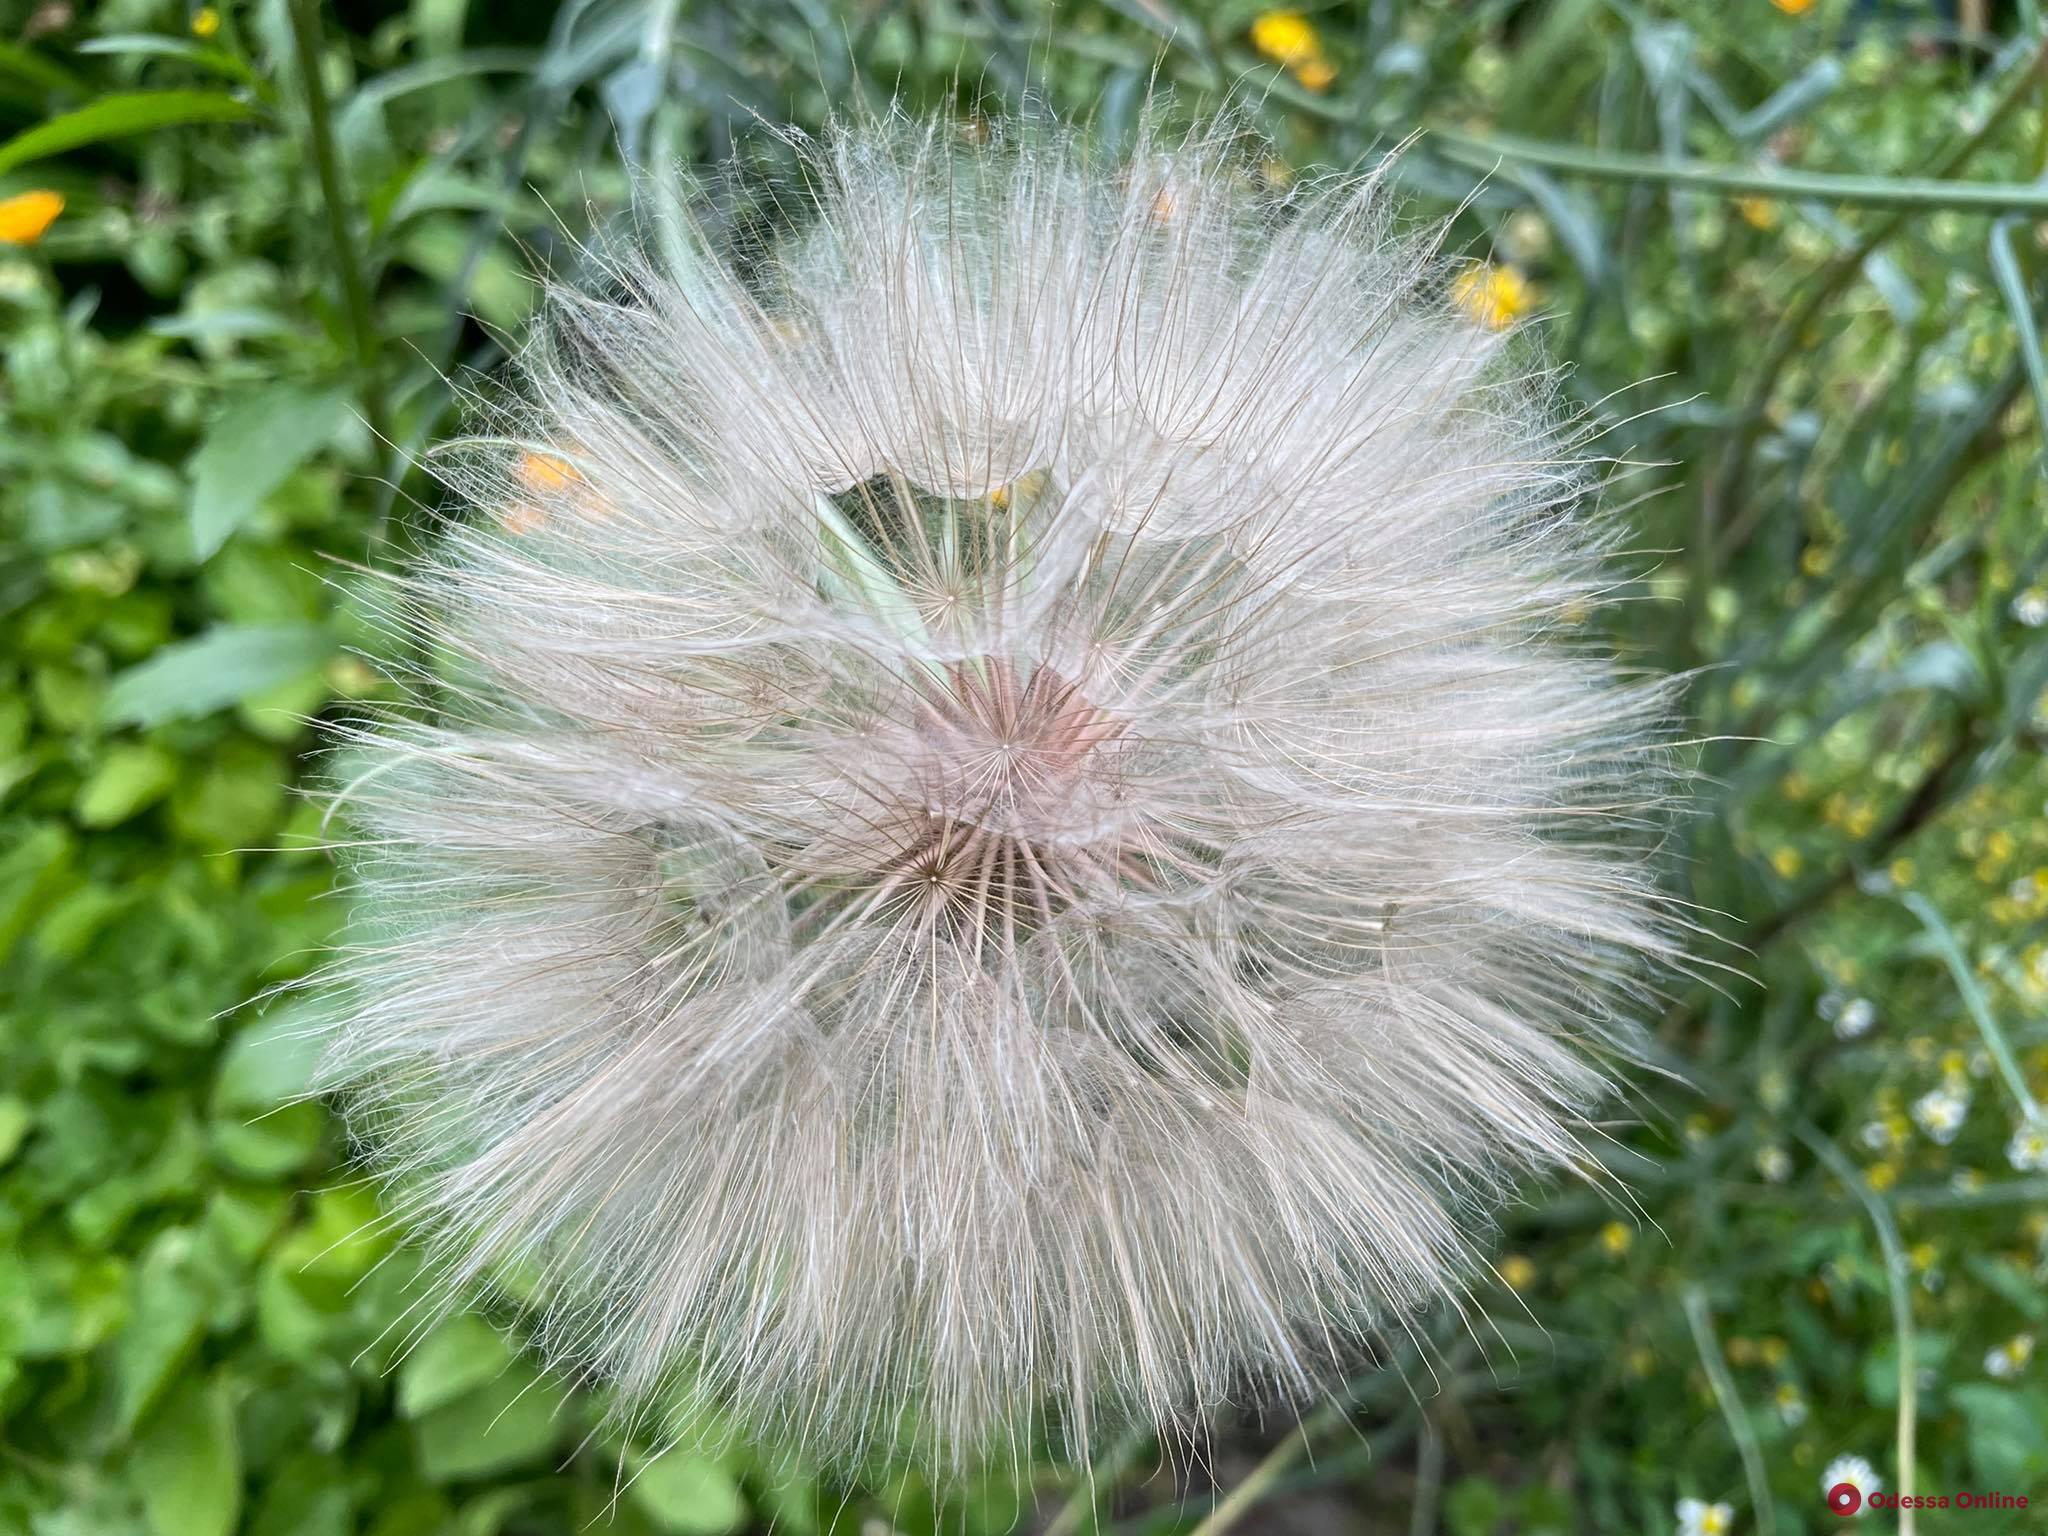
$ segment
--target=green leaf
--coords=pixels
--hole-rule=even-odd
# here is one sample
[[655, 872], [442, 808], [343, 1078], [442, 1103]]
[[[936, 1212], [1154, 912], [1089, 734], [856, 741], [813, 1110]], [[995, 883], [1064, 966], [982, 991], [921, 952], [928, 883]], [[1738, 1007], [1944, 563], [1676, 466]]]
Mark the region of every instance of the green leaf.
[[506, 1368], [514, 1357], [502, 1337], [481, 1319], [468, 1314], [456, 1314], [435, 1328], [405, 1359], [398, 1376], [397, 1407], [402, 1418], [417, 1418], [487, 1384]]
[[246, 102], [225, 93], [190, 90], [123, 92], [102, 96], [89, 105], [51, 118], [0, 145], [0, 175], [26, 163], [96, 143], [193, 123], [241, 121], [253, 115], [254, 109]]
[[321, 1047], [313, 1022], [302, 1008], [274, 1007], [266, 1015], [236, 1033], [224, 1054], [215, 1085], [213, 1103], [217, 1112], [266, 1110], [299, 1099], [309, 1087]]
[[0, 39], [0, 77], [13, 77], [43, 91], [60, 95], [81, 95], [87, 93], [88, 87], [81, 78], [42, 57], [29, 48]]
[[326, 1115], [319, 1102], [300, 1101], [246, 1120], [229, 1116], [214, 1119], [209, 1131], [214, 1157], [236, 1172], [257, 1179], [275, 1179], [303, 1165], [314, 1155], [326, 1128]]
[[336, 642], [326, 630], [310, 625], [218, 626], [193, 639], [165, 648], [147, 661], [120, 674], [111, 685], [102, 710], [109, 723], [151, 726], [173, 719], [202, 716], [290, 680], [322, 664], [332, 653]]
[[679, 1449], [666, 1452], [643, 1467], [628, 1487], [628, 1497], [664, 1531], [677, 1536], [714, 1536], [740, 1528], [749, 1516], [746, 1502], [734, 1479], [715, 1462]]
[[167, 751], [149, 743], [123, 743], [112, 746], [79, 790], [74, 803], [74, 815], [81, 825], [91, 828], [108, 828], [129, 819], [169, 790], [177, 775], [177, 759]]
[[28, 1102], [12, 1094], [0, 1095], [0, 1167], [11, 1161], [34, 1122], [35, 1112]]
[[329, 443], [346, 419], [347, 392], [337, 387], [317, 388], [278, 384], [235, 402], [216, 422], [188, 464], [193, 480], [191, 523], [195, 555], [202, 561], [210, 557], [302, 463]]
[[1975, 1382], [1954, 1388], [1949, 1396], [1966, 1418], [1972, 1467], [1977, 1477], [1991, 1488], [2017, 1492], [2035, 1487], [2048, 1473], [2048, 1398], [2037, 1392], [2025, 1393]]
[[2011, 235], [2012, 217], [1997, 220], [1993, 228], [1989, 246], [1990, 268], [2014, 323], [2019, 347], [2035, 401], [2038, 430], [2048, 435], [2048, 362], [2044, 362], [2041, 334], [2027, 290], [2026, 278], [2013, 247]]
[[110, 1364], [116, 1391], [113, 1426], [125, 1436], [150, 1412], [196, 1347], [206, 1319], [217, 1302], [221, 1276], [203, 1237], [188, 1229], [174, 1228], [157, 1235], [135, 1271], [131, 1317], [113, 1343]]
[[479, 1477], [538, 1460], [548, 1455], [559, 1443], [564, 1426], [557, 1416], [567, 1397], [562, 1387], [542, 1378], [529, 1364], [517, 1360], [479, 1389], [424, 1416], [414, 1427], [420, 1469], [436, 1483]]
[[253, 83], [256, 77], [248, 65], [230, 53], [189, 40], [148, 33], [123, 33], [93, 38], [79, 44], [77, 50], [81, 54], [100, 54], [174, 58], [240, 83]]
[[239, 1515], [242, 1491], [240, 1463], [233, 1409], [223, 1382], [191, 1381], [169, 1400], [136, 1444], [131, 1464], [150, 1526], [160, 1536], [230, 1536]]

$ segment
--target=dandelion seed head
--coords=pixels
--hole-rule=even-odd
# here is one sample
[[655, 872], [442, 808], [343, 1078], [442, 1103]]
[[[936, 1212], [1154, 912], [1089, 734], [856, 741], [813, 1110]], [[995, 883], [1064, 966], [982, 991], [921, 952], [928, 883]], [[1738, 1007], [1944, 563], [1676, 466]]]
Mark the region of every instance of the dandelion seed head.
[[1632, 1040], [1627, 988], [1678, 946], [1649, 869], [1672, 777], [1660, 741], [1667, 691], [1623, 674], [1579, 622], [1614, 583], [1588, 435], [1519, 339], [1461, 311], [1427, 234], [1402, 234], [1376, 185], [1296, 181], [1276, 203], [1225, 134], [1146, 145], [1112, 169], [1060, 134], [995, 125], [975, 138], [899, 121], [808, 145], [777, 236], [739, 245], [684, 217], [602, 249], [591, 273], [555, 286], [511, 387], [440, 461], [467, 515], [391, 591], [390, 619], [429, 654], [408, 708], [346, 727], [335, 780], [357, 841], [327, 1072], [402, 1221], [431, 1244], [443, 1302], [493, 1288], [516, 1299], [541, 1354], [653, 1413], [707, 1405], [748, 1433], [844, 1461], [902, 1442], [951, 1464], [1012, 1450], [1048, 1425], [1076, 1451], [1132, 1422], [1184, 1435], [1224, 1404], [1313, 1398], [1419, 1309], [1464, 1299], [1491, 1211], [1530, 1175], [1582, 1165], [1578, 1138]]

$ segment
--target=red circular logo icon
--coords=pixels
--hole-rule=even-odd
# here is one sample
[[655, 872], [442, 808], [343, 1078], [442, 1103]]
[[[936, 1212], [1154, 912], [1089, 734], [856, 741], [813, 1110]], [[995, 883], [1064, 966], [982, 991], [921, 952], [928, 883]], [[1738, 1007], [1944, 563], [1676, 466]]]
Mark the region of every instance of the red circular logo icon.
[[1828, 1491], [1826, 1501], [1828, 1507], [1836, 1516], [1846, 1517], [1856, 1514], [1862, 1506], [1863, 1496], [1859, 1488], [1854, 1483], [1843, 1481], [1832, 1486]]

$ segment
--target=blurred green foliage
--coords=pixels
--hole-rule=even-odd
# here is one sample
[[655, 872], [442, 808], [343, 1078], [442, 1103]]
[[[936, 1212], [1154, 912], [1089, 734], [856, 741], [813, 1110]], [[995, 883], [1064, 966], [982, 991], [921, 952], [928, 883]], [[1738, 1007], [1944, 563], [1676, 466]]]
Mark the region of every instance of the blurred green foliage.
[[[1368, 0], [1275, 17], [1257, 4], [1030, 0], [579, 0], [561, 7], [404, 0], [187, 6], [172, 0], [42, 0], [0, 34], [0, 199], [54, 191], [65, 205], [0, 203], [0, 643], [0, 1531], [52, 1536], [277, 1536], [775, 1531], [1191, 1530], [1276, 1440], [1240, 1529], [1675, 1530], [1681, 1497], [1728, 1503], [1737, 1531], [1819, 1531], [1823, 1469], [1847, 1453], [1924, 1492], [1995, 1488], [2034, 1495], [2034, 1513], [1923, 1513], [1924, 1530], [2025, 1530], [2048, 1492], [2048, 1160], [2048, 972], [2048, 554], [2040, 412], [2048, 96], [2035, 0], [1978, 8], [1989, 34], [1905, 0]], [[1122, 143], [1157, 87], [1179, 117], [1231, 102], [1272, 137], [1264, 176], [1372, 168], [1422, 128], [1391, 174], [1475, 263], [1466, 296], [1536, 316], [1577, 400], [1601, 408], [1640, 565], [1604, 624], [1633, 665], [1689, 669], [1702, 784], [1674, 839], [1673, 886], [1704, 926], [1699, 984], [1645, 1001], [1671, 1076], [1646, 1071], [1588, 1186], [1538, 1193], [1510, 1218], [1471, 1319], [1428, 1318], [1315, 1434], [1316, 1450], [1248, 1424], [1196, 1466], [1128, 1446], [1092, 1483], [1047, 1466], [935, 1491], [909, 1473], [831, 1487], [764, 1451], [634, 1447], [605, 1431], [592, 1394], [539, 1376], [491, 1321], [462, 1315], [419, 1333], [413, 1259], [346, 1166], [288, 1010], [247, 1005], [312, 968], [337, 919], [319, 807], [295, 795], [322, 713], [389, 692], [356, 570], [401, 562], [428, 528], [415, 454], [455, 422], [455, 378], [494, 366], [532, 304], [533, 274], [626, 204], [629, 166], [785, 154], [754, 127], [901, 101], [976, 125], [1032, 97]]]

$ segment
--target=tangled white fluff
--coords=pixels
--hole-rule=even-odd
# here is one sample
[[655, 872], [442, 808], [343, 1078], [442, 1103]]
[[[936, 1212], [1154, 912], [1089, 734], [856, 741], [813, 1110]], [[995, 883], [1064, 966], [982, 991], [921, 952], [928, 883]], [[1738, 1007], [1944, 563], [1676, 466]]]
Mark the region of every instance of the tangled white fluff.
[[355, 725], [340, 798], [360, 835], [328, 1072], [404, 1218], [431, 1241], [450, 1298], [492, 1285], [520, 1297], [541, 1352], [645, 1405], [715, 1404], [727, 1421], [837, 1460], [908, 1442], [951, 1464], [1016, 1445], [1050, 1421], [1076, 1450], [1117, 1424], [1184, 1430], [1222, 1401], [1317, 1393], [1381, 1330], [1462, 1287], [1485, 1214], [1528, 1172], [1572, 1163], [1609, 1054], [1628, 1045], [1615, 984], [1668, 946], [1643, 856], [1660, 794], [1657, 688], [1625, 680], [1573, 627], [1604, 575], [1584, 437], [1492, 331], [1457, 314], [1429, 244], [1394, 234], [1382, 192], [1356, 181], [1266, 195], [1218, 136], [1147, 148], [1108, 170], [1060, 133], [1010, 131], [988, 146], [902, 122], [853, 129], [807, 152], [809, 212], [743, 263], [685, 221], [550, 297], [516, 392], [448, 470], [475, 515], [400, 585], [399, 616], [432, 655], [408, 711]]

